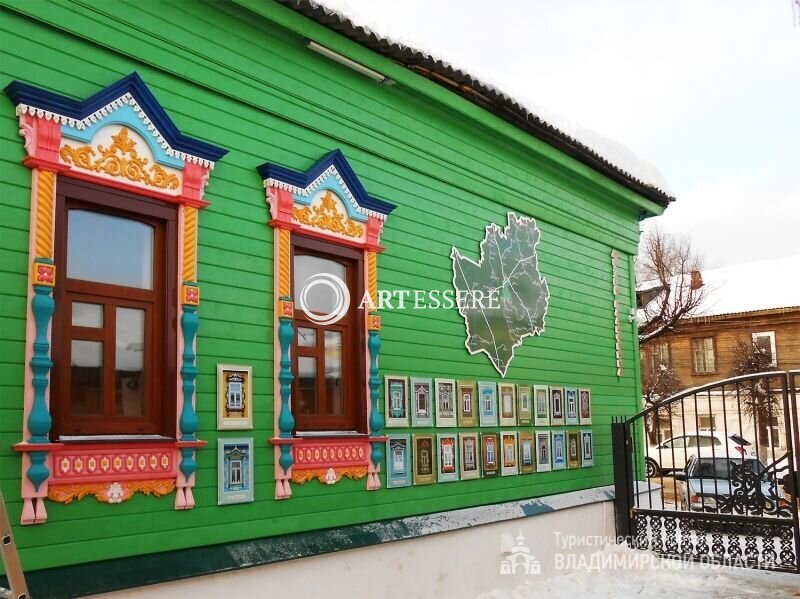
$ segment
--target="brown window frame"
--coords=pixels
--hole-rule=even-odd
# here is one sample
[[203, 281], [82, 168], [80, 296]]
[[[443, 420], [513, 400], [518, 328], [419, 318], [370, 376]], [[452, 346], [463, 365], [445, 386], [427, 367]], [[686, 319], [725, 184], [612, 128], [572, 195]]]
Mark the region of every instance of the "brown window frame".
[[[178, 211], [175, 205], [92, 183], [59, 177], [56, 196], [55, 262], [60, 268], [54, 294], [56, 307], [53, 320], [52, 349], [53, 361], [51, 403], [54, 437], [155, 434], [175, 438], [177, 389], [177, 331], [177, 233]], [[70, 208], [77, 208], [145, 223], [154, 226], [153, 269], [153, 290], [147, 290], [112, 284], [67, 278], [67, 248], [68, 226], [67, 213]], [[115, 359], [116, 307], [126, 307], [145, 310], [144, 410], [142, 416], [115, 415]], [[103, 341], [103, 415], [70, 415], [71, 359], [71, 344], [72, 340]], [[75, 300], [103, 305], [103, 327], [99, 328], [73, 326], [71, 305]]]
[[[299, 307], [295, 305], [294, 318], [295, 333], [291, 351], [294, 380], [292, 386], [292, 410], [295, 420], [295, 432], [322, 431], [338, 432], [343, 431], [367, 432], [365, 379], [366, 359], [365, 323], [357, 307], [363, 294], [364, 264], [363, 251], [334, 243], [293, 233], [291, 248], [292, 272], [292, 289], [294, 289], [294, 255], [310, 255], [343, 263], [346, 269], [351, 300], [347, 314], [334, 325], [319, 325], [310, 320]], [[324, 330], [342, 331], [342, 386], [344, 414], [340, 416], [323, 414], [326, 403], [326, 389], [324, 373]], [[298, 356], [313, 357], [317, 359], [317, 376], [316, 393], [318, 400], [318, 414], [304, 414], [299, 411], [299, 397]], [[299, 347], [297, 331], [299, 327], [315, 329], [316, 347]]]
[[[716, 340], [716, 336], [705, 336], [701, 337], [693, 337], [691, 340], [691, 357], [693, 374], [700, 375], [704, 375], [715, 374], [718, 370], [718, 361]], [[695, 357], [695, 341], [704, 341], [707, 339], [712, 339], [712, 354], [714, 362], [714, 368], [710, 370], [697, 370], [697, 363]]]

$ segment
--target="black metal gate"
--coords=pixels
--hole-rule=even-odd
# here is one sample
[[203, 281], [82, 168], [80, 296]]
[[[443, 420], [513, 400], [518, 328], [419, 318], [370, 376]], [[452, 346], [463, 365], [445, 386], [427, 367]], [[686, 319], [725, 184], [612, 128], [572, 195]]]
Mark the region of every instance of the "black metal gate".
[[628, 419], [615, 419], [612, 425], [617, 535], [624, 537], [630, 546], [673, 557], [751, 567], [800, 572], [800, 532], [798, 522], [799, 459], [798, 402], [800, 395], [800, 371], [776, 371], [727, 379], [683, 392]]

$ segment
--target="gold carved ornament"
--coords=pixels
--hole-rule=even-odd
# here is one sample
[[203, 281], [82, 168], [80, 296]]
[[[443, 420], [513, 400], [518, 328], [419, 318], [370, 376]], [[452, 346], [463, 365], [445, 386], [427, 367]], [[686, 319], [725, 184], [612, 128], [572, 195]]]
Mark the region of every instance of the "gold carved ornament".
[[327, 191], [323, 197], [320, 205], [311, 207], [294, 207], [292, 216], [294, 220], [308, 226], [355, 238], [361, 237], [363, 233], [363, 226], [350, 219], [337, 209], [336, 201], [331, 191]]
[[100, 502], [113, 504], [128, 500], [137, 492], [146, 495], [162, 496], [173, 492], [175, 488], [175, 479], [161, 479], [159, 480], [131, 481], [91, 483], [80, 483], [61, 485], [50, 485], [48, 489], [48, 498], [52, 501], [67, 504], [75, 500], [80, 500], [88, 495], [92, 495]]
[[[148, 159], [138, 156], [136, 149], [136, 142], [128, 136], [128, 128], [122, 127], [117, 135], [112, 135], [112, 143], [107, 149], [98, 144], [97, 151], [89, 146], [84, 146], [75, 148], [66, 144], [60, 151], [60, 156], [64, 162], [89, 171], [104, 173], [113, 177], [122, 177], [134, 182], [139, 182], [152, 187], [175, 190], [179, 188], [180, 182], [176, 175], [168, 172], [157, 164], [147, 167]], [[100, 157], [94, 157], [99, 153]]]
[[367, 466], [348, 466], [350, 467], [330, 468], [325, 468], [292, 470], [291, 481], [297, 484], [303, 484], [315, 479], [324, 484], [331, 484], [327, 479], [329, 471], [333, 469], [333, 474], [336, 483], [343, 477], [349, 478], [353, 480], [357, 480], [366, 476], [368, 468]]

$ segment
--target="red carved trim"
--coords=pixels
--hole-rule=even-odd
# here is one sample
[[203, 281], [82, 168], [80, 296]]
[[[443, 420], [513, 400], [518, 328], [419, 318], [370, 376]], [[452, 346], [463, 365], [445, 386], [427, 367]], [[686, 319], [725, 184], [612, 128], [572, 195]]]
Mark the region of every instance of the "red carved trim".
[[370, 446], [367, 439], [303, 439], [303, 443], [292, 448], [294, 460], [293, 470], [324, 468], [339, 468], [353, 466], [368, 465]]
[[61, 125], [52, 119], [40, 118], [36, 118], [34, 126], [36, 129], [36, 138], [35, 157], [41, 160], [53, 163], [58, 163], [59, 159], [59, 152], [61, 141]]
[[175, 448], [175, 442], [157, 443], [108, 443], [70, 444], [62, 446], [53, 456], [53, 462], [51, 484], [56, 485], [83, 482], [92, 482], [176, 478], [178, 474], [177, 466], [178, 458]]
[[199, 202], [203, 201], [204, 188], [209, 176], [209, 169], [198, 164], [186, 161], [183, 171], [183, 176], [182, 197], [185, 198], [184, 203], [188, 203], [192, 201]]
[[369, 216], [367, 221], [366, 232], [366, 245], [373, 246], [379, 246], [380, 237], [383, 225], [383, 221], [373, 216]]
[[166, 194], [145, 188], [126, 184], [112, 179], [98, 177], [76, 170], [71, 170], [68, 176], [71, 178], [87, 181], [133, 193], [138, 195], [176, 204], [183, 204], [199, 208], [204, 208], [209, 205], [209, 202], [188, 198], [182, 195], [176, 196]]
[[38, 158], [34, 156], [28, 156], [22, 160], [23, 165], [31, 169], [37, 168], [41, 170], [57, 173], [62, 173], [71, 170], [71, 166]]
[[178, 441], [174, 442], [174, 447], [179, 448], [201, 448], [207, 445], [207, 441], [203, 440], [196, 440], [194, 441]]
[[286, 223], [282, 221], [275, 219], [271, 219], [268, 223], [271, 227], [275, 228], [284, 229], [291, 231], [297, 230], [301, 228], [300, 225], [293, 223]]
[[39, 451], [56, 452], [63, 448], [64, 444], [62, 443], [35, 443], [21, 442], [13, 445], [13, 449], [18, 452], [23, 453], [34, 452]]

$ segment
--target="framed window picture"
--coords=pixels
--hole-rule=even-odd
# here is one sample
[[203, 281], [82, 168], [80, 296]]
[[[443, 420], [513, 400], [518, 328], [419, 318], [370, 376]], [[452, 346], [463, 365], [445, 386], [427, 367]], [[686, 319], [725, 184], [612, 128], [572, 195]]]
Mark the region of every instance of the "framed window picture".
[[459, 437], [460, 452], [459, 450], [460, 461], [461, 480], [475, 479], [480, 478], [480, 450], [478, 433], [461, 433]]
[[564, 404], [564, 389], [561, 387], [550, 387], [550, 408], [551, 406], [550, 421], [550, 425], [565, 425]]
[[436, 451], [434, 444], [433, 435], [428, 434], [413, 435], [413, 449], [412, 453], [413, 461], [413, 481], [414, 485], [423, 485], [435, 483], [436, 469]]
[[516, 432], [501, 432], [501, 476], [517, 475], [519, 473], [518, 454], [518, 441]]
[[403, 376], [385, 375], [385, 403], [386, 427], [408, 427], [409, 423], [408, 386], [408, 378]]
[[581, 457], [582, 467], [589, 467], [593, 466], [593, 434], [591, 430], [581, 430]]
[[411, 452], [410, 439], [409, 435], [388, 435], [386, 443], [387, 469], [387, 480], [386, 484], [387, 488], [407, 487], [411, 485], [412, 475]]
[[551, 431], [552, 439], [552, 456], [553, 470], [559, 470], [566, 469], [567, 465], [566, 433], [562, 430], [557, 430]]
[[432, 380], [429, 378], [411, 378], [411, 400], [412, 404], [411, 415], [411, 423], [412, 427], [426, 427], [433, 426], [433, 409]]
[[581, 468], [580, 441], [580, 435], [578, 431], [567, 431], [567, 451], [568, 469]]
[[483, 476], [489, 478], [497, 476], [499, 471], [499, 435], [496, 433], [483, 433], [480, 435], [482, 448], [482, 460]]
[[551, 470], [551, 443], [549, 431], [536, 431], [536, 472], [546, 472]]
[[534, 434], [529, 431], [523, 431], [518, 433], [519, 443], [519, 458], [518, 456], [520, 474], [534, 473], [535, 469], [534, 457], [535, 458]]
[[479, 408], [479, 418], [481, 427], [494, 426], [498, 426], [497, 389], [497, 385], [493, 382], [478, 382]]
[[514, 426], [517, 424], [516, 411], [516, 386], [511, 383], [499, 383], [499, 390], [500, 426]]
[[592, 415], [591, 398], [591, 391], [587, 388], [581, 388], [579, 391], [579, 416], [580, 424], [583, 425], [591, 424]]
[[535, 385], [533, 390], [534, 412], [534, 425], [538, 427], [541, 426], [550, 426], [550, 410], [549, 391], [547, 386], [541, 385]]
[[436, 399], [435, 403], [436, 409], [436, 427], [457, 427], [456, 387], [454, 379], [435, 379], [435, 383]]
[[517, 390], [517, 403], [518, 401], [517, 411], [518, 421], [520, 425], [531, 425], [533, 417], [531, 387], [527, 385], [518, 385]]
[[577, 388], [566, 388], [565, 390], [566, 414], [565, 421], [567, 425], [575, 425], [579, 424], [578, 413], [578, 392]]
[[220, 438], [218, 444], [218, 505], [254, 502], [253, 465], [252, 459], [253, 438]]
[[444, 482], [457, 481], [459, 478], [458, 461], [458, 442], [457, 435], [453, 433], [437, 434], [438, 463], [437, 482]]
[[478, 425], [476, 393], [476, 386], [474, 381], [458, 381], [458, 418], [459, 426], [466, 427], [474, 427]]
[[217, 364], [217, 430], [240, 430], [253, 428], [252, 417], [252, 393], [251, 389], [252, 373], [252, 368], [248, 366]]

